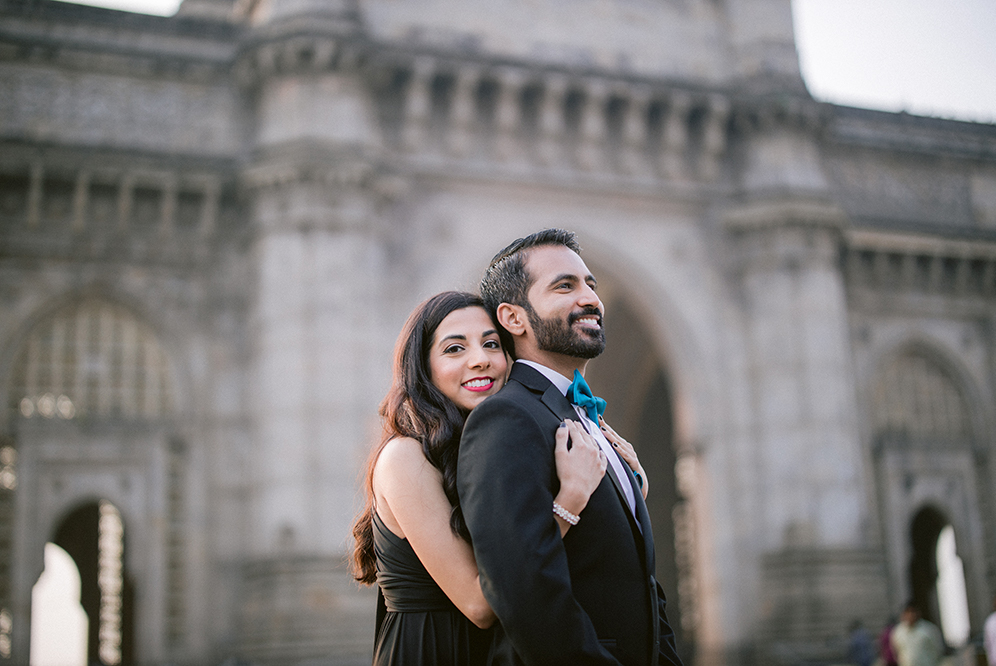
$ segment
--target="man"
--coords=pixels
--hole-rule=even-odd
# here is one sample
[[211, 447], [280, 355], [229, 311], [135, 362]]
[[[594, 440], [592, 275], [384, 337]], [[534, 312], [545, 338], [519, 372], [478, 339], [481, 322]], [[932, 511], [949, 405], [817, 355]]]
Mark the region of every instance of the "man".
[[[650, 520], [636, 479], [598, 430], [597, 403], [576, 408], [565, 396], [574, 395], [572, 377], [583, 374], [588, 361], [604, 350], [603, 307], [596, 293], [596, 282], [584, 263], [574, 233], [549, 229], [516, 241], [494, 257], [481, 283], [482, 298], [498, 320], [506, 348], [516, 360], [504, 389], [475, 408], [465, 425], [458, 462], [458, 491], [477, 559], [483, 591], [498, 618], [491, 663], [582, 666], [588, 664], [640, 665], [681, 663], [676, 653], [673, 634], [666, 620], [664, 595], [654, 577], [654, 548]], [[607, 472], [580, 515], [562, 540], [554, 517], [557, 480], [554, 456], [555, 430], [566, 417], [580, 422], [594, 435], [610, 460]]]
[[933, 624], [921, 617], [918, 606], [913, 602], [909, 602], [906, 606], [902, 614], [900, 623], [893, 629], [891, 636], [891, 642], [895, 652], [899, 666], [937, 666], [940, 662], [943, 652], [943, 641], [939, 629]]
[[859, 619], [855, 619], [851, 624], [849, 629], [848, 648], [848, 658], [850, 662], [856, 666], [872, 666], [876, 657], [874, 643], [871, 633], [864, 627], [863, 622]]

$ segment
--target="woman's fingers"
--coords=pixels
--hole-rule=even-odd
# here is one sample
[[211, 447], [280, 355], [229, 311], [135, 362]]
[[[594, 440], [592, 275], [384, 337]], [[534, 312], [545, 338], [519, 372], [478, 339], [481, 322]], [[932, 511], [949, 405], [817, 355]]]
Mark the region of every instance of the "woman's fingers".
[[580, 443], [587, 447], [598, 447], [597, 443], [594, 439], [579, 422], [571, 420], [566, 421], [571, 431], [571, 437], [573, 442]]
[[564, 421], [557, 429], [555, 439], [555, 451], [560, 452], [560, 451], [567, 452], [567, 444], [570, 434], [569, 428]]
[[620, 436], [606, 423], [602, 417], [599, 417], [600, 426], [607, 439], [621, 456], [633, 470], [637, 470], [640, 466], [638, 457], [635, 450], [629, 442]]

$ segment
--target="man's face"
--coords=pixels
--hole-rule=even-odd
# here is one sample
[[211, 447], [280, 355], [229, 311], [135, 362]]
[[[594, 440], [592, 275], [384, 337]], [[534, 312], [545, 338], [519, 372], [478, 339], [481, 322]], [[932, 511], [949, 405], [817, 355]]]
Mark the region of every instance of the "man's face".
[[528, 302], [527, 315], [540, 350], [576, 358], [590, 359], [596, 357], [604, 350], [605, 338], [602, 323], [603, 306], [596, 293], [597, 283], [578, 254], [564, 246], [556, 245], [538, 247], [530, 249], [524, 266], [533, 280], [527, 295]]

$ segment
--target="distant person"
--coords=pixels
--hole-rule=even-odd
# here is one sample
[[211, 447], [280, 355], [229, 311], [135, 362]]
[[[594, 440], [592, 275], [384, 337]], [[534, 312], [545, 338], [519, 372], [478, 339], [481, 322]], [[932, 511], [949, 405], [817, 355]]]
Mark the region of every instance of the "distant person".
[[899, 666], [938, 666], [943, 653], [943, 641], [939, 629], [933, 624], [922, 618], [919, 609], [914, 602], [909, 602], [903, 612], [900, 623], [892, 630], [891, 641], [897, 657]]
[[849, 661], [857, 666], [872, 666], [876, 657], [876, 652], [873, 638], [871, 634], [864, 626], [860, 619], [855, 619], [850, 626], [848, 640], [848, 655]]
[[996, 666], [996, 597], [993, 598], [993, 612], [987, 618], [984, 625], [984, 646], [989, 666]]

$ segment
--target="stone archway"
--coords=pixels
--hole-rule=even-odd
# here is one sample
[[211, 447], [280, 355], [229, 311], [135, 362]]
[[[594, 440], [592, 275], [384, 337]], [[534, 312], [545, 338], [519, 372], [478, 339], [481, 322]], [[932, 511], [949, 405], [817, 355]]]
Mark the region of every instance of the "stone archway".
[[970, 387], [942, 353], [925, 344], [911, 344], [897, 350], [883, 361], [872, 388], [873, 456], [889, 576], [890, 604], [897, 612], [907, 600], [915, 600], [926, 618], [940, 626], [936, 587], [937, 577], [936, 548], [941, 530], [950, 524], [958, 536], [958, 556], [963, 559], [971, 624], [977, 630], [985, 616], [985, 575], [986, 549], [983, 505], [985, 470], [976, 450], [977, 435]]
[[[16, 501], [10, 527], [13, 551], [9, 596], [12, 612], [10, 640], [12, 658], [25, 661], [29, 650], [31, 590], [42, 569], [45, 541], [50, 540], [68, 552], [82, 573], [81, 602], [90, 617], [89, 662], [111, 665], [164, 659], [182, 643], [185, 606], [185, 563], [184, 539], [186, 446], [176, 434], [174, 376], [166, 351], [154, 329], [127, 308], [108, 300], [88, 296], [53, 311], [31, 326], [13, 357], [5, 384], [8, 421], [0, 456], [12, 458]], [[123, 578], [121, 594], [120, 640], [114, 650], [102, 655], [97, 618], [107, 609], [106, 592], [94, 592], [99, 571], [98, 544], [103, 511], [110, 506], [122, 522], [130, 525], [128, 549], [122, 553], [122, 566], [144, 593], [134, 598], [131, 579]]]
[[680, 654], [690, 664], [695, 651], [694, 588], [690, 583], [694, 576], [687, 566], [693, 559], [690, 533], [694, 531], [686, 501], [679, 491], [675, 473], [677, 461], [672, 386], [666, 363], [658, 354], [649, 331], [623, 296], [610, 297], [605, 301], [607, 350], [590, 364], [586, 373], [590, 383], [607, 402], [606, 418], [609, 424], [634, 445], [651, 483], [647, 504], [653, 524], [656, 553], [656, 575], [665, 592], [669, 622], [675, 632]]

